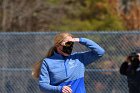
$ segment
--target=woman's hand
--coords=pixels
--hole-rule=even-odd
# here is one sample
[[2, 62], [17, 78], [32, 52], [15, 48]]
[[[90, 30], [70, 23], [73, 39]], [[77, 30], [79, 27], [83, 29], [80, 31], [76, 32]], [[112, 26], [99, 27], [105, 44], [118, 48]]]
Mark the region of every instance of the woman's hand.
[[62, 91], [62, 93], [72, 93], [72, 88], [71, 90], [70, 86], [63, 86]]
[[79, 38], [73, 38], [68, 41], [75, 42], [79, 42]]
[[61, 44], [65, 46], [65, 43], [70, 42], [79, 42], [79, 38], [77, 38], [67, 37]]

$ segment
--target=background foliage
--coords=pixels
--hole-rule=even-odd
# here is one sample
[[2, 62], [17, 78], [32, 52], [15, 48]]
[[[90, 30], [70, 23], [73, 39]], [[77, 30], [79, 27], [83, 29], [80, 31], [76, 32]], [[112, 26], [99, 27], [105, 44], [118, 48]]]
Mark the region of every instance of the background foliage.
[[34, 32], [43, 31], [94, 31], [94, 30], [98, 31], [102, 30], [107, 31], [118, 30], [116, 31], [127, 30], [139, 30], [140, 28], [140, 22], [139, 24], [140, 16], [140, 9], [139, 5], [138, 1], [140, 0], [0, 0], [0, 31], [8, 32], [11, 31], [17, 31], [21, 32], [26, 31], [36, 31]]

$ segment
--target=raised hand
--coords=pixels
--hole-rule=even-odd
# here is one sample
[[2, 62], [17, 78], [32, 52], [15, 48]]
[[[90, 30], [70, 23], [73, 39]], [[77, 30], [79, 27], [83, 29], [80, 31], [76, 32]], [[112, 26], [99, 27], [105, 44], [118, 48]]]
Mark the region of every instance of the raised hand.
[[66, 43], [69, 42], [79, 42], [79, 38], [76, 38], [68, 37], [61, 43], [64, 47]]

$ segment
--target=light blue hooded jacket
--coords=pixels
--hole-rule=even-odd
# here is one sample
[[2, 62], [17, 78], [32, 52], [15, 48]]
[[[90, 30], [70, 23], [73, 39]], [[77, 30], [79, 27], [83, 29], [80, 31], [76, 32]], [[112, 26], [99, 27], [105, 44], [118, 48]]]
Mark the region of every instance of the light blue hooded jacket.
[[40, 75], [39, 78], [39, 86], [40, 90], [44, 93], [62, 93], [62, 87], [70, 85], [71, 89], [72, 89], [72, 93], [86, 93], [84, 82], [84, 78], [85, 66], [86, 66], [91, 63], [103, 56], [103, 55], [105, 52], [103, 48], [102, 48], [97, 44], [91, 40], [84, 38], [80, 38], [80, 39], [79, 43], [87, 47], [88, 48], [90, 48], [90, 51], [81, 52], [77, 53], [74, 53], [69, 56], [65, 57], [55, 52], [54, 51], [54, 55], [48, 58], [45, 58], [42, 64], [41, 69]]

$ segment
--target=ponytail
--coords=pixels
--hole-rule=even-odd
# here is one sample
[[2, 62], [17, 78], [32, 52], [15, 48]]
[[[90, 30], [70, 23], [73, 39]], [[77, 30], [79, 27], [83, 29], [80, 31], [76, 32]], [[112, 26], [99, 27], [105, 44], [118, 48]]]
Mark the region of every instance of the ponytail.
[[[43, 57], [43, 59], [35, 63], [32, 68], [32, 76], [37, 79], [38, 79], [40, 74], [40, 70], [42, 63], [44, 59]], [[47, 53], [47, 54], [45, 58], [48, 57], [52, 56], [55, 50], [55, 47], [51, 47]]]
[[46, 56], [47, 57], [51, 57], [53, 54], [55, 50], [55, 47], [51, 47], [48, 52]]

